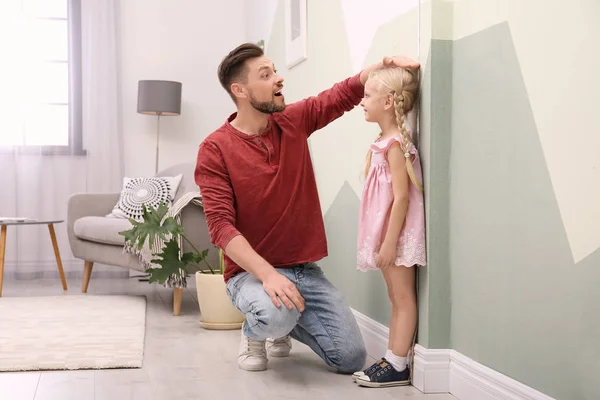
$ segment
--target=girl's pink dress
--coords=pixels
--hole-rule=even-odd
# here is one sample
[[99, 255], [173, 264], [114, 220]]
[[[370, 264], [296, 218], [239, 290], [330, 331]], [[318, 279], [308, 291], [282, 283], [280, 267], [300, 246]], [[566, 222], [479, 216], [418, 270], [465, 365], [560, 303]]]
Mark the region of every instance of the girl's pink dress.
[[[393, 194], [391, 170], [387, 160], [387, 151], [395, 141], [401, 143], [401, 139], [397, 137], [392, 137], [372, 144], [371, 148], [373, 153], [369, 172], [364, 185], [359, 220], [357, 269], [363, 271], [378, 269], [375, 262], [375, 257], [385, 237], [393, 201]], [[425, 229], [423, 194], [410, 181], [409, 202], [404, 225], [398, 238], [396, 265], [410, 267], [414, 265], [426, 266]], [[423, 182], [420, 161], [417, 149], [411, 144], [409, 151], [415, 174], [419, 182]]]

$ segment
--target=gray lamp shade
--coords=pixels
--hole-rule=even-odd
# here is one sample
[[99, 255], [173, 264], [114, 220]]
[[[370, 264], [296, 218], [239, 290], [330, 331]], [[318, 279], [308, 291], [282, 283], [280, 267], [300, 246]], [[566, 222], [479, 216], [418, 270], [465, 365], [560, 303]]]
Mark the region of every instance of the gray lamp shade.
[[173, 116], [180, 115], [181, 109], [181, 103], [182, 83], [173, 81], [153, 80], [141, 80], [138, 84], [138, 94], [137, 113], [152, 115]]

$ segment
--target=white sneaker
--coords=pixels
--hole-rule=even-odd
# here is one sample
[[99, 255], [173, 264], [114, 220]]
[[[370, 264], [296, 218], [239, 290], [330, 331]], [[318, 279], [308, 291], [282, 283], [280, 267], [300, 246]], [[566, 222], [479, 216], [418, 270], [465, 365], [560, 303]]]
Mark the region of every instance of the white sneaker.
[[267, 339], [266, 344], [266, 349], [269, 357], [285, 357], [289, 356], [292, 346], [291, 337], [288, 335], [281, 338], [275, 339]]
[[238, 364], [239, 368], [248, 371], [262, 371], [267, 369], [267, 364], [268, 360], [265, 348], [265, 341], [254, 340], [245, 336], [242, 329], [240, 346], [238, 358]]

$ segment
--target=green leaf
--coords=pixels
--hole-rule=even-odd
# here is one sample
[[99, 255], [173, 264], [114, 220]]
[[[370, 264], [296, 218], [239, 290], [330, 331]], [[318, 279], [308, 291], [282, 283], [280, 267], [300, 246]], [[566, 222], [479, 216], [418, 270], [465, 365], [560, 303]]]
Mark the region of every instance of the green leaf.
[[199, 264], [200, 263], [206, 259], [208, 255], [208, 249], [206, 249], [202, 251], [203, 252], [193, 254], [193, 258], [194, 262]]
[[138, 237], [138, 233], [137, 228], [138, 222], [132, 219], [129, 219], [129, 220], [133, 227], [132, 229], [125, 231], [119, 232], [119, 235], [121, 235], [125, 237], [125, 242], [128, 243], [133, 246], [135, 242]]
[[173, 217], [168, 217], [163, 222], [161, 227], [164, 231], [173, 235], [179, 235], [183, 233], [183, 227], [179, 224], [177, 222]]
[[119, 232], [119, 234], [125, 237], [125, 241], [132, 246], [137, 245], [138, 249], [142, 249], [148, 238], [152, 251], [155, 239], [159, 237], [166, 242], [166, 235], [180, 235], [183, 231], [183, 227], [177, 223], [174, 218], [169, 217], [162, 221], [168, 211], [168, 206], [163, 202], [155, 209], [148, 210], [145, 204], [142, 205], [143, 213], [143, 218], [142, 223], [129, 218], [129, 220], [133, 226], [130, 230]]
[[174, 275], [181, 276], [183, 269], [183, 274], [187, 274], [188, 272], [187, 266], [194, 261], [194, 257], [192, 253], [184, 253], [180, 260], [179, 255], [180, 247], [175, 239], [170, 239], [164, 246], [161, 253], [157, 253], [153, 254], [158, 258], [153, 259], [152, 262], [161, 266], [161, 268], [149, 268], [147, 271], [150, 275], [149, 283], [156, 282], [163, 284], [167, 280], [169, 276]]
[[[207, 258], [209, 250], [207, 249], [206, 249], [201, 252], [196, 252], [192, 255], [194, 263], [199, 264], [204, 263], [209, 269], [212, 274], [216, 273], [215, 272], [211, 265], [208, 261]], [[201, 270], [199, 270], [203, 273], [205, 273], [205, 271]]]
[[193, 259], [194, 263], [199, 264], [205, 259], [205, 256], [201, 254], [195, 253], [193, 255]]

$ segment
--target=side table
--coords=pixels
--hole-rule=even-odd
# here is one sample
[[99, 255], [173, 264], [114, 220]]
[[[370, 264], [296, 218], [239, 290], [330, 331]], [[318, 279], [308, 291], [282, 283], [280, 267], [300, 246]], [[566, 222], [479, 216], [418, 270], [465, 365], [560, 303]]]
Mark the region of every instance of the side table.
[[2, 295], [2, 291], [4, 268], [4, 263], [6, 248], [7, 227], [10, 225], [18, 226], [25, 225], [47, 225], [52, 243], [59, 272], [63, 288], [63, 290], [67, 291], [67, 285], [65, 277], [57, 241], [54, 228], [54, 224], [61, 223], [65, 220], [0, 220], [0, 298]]

